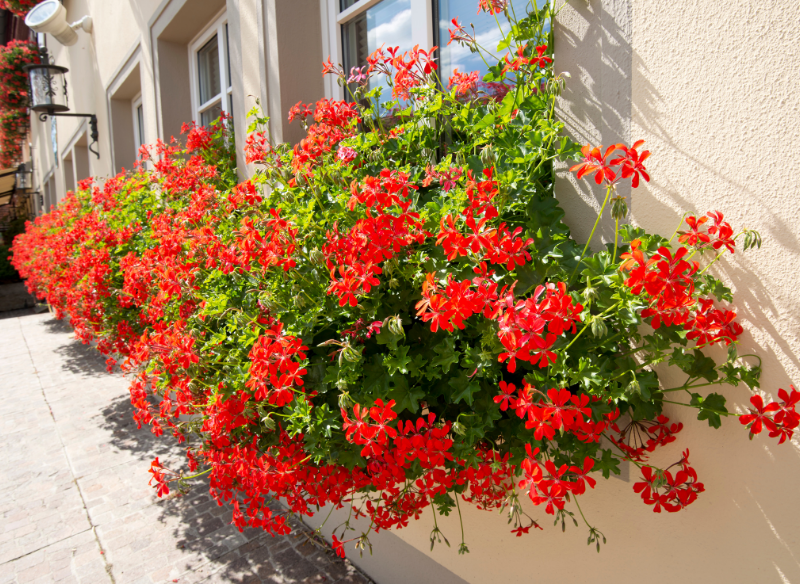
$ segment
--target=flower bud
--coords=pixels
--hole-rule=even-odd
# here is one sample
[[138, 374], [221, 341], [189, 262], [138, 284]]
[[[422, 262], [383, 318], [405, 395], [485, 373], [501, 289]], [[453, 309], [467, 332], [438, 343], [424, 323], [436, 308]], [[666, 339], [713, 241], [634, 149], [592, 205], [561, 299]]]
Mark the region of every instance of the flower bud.
[[625, 218], [628, 213], [628, 209], [626, 201], [624, 197], [617, 197], [612, 200], [612, 204], [611, 215], [614, 220], [619, 221]]
[[390, 317], [384, 321], [384, 325], [387, 326], [390, 332], [395, 335], [404, 335], [404, 329], [402, 325], [402, 319], [398, 316]]
[[496, 161], [496, 154], [494, 150], [491, 145], [487, 145], [481, 150], [480, 155], [480, 159], [484, 166], [488, 167], [493, 165]]
[[277, 310], [277, 306], [270, 292], [265, 291], [260, 294], [258, 298], [257, 303], [260, 309], [264, 312], [274, 312]]
[[342, 354], [345, 360], [351, 363], [357, 363], [361, 358], [361, 352], [350, 345], [348, 345], [343, 349]]
[[582, 293], [582, 294], [587, 301], [590, 301], [598, 298], [599, 294], [599, 288], [592, 285], [591, 279], [587, 277], [587, 282], [586, 287]]
[[265, 428], [269, 431], [271, 431], [275, 429], [276, 425], [275, 420], [274, 420], [268, 415], [265, 417], [261, 418], [261, 421]]
[[458, 435], [463, 436], [466, 434], [466, 429], [463, 424], [462, 424], [458, 421], [457, 421], [453, 423], [452, 428], [451, 428], [454, 433]]
[[294, 303], [297, 308], [301, 310], [307, 305], [307, 302], [303, 294], [297, 294], [294, 298]]
[[608, 331], [605, 323], [603, 318], [597, 316], [592, 319], [591, 325], [591, 329], [593, 334], [596, 338], [600, 338], [606, 335]]
[[347, 409], [352, 406], [354, 402], [351, 398], [350, 394], [346, 391], [342, 391], [338, 397], [338, 404], [340, 408]]
[[324, 254], [317, 247], [311, 251], [310, 256], [311, 261], [316, 265], [322, 267], [326, 265], [326, 262]]

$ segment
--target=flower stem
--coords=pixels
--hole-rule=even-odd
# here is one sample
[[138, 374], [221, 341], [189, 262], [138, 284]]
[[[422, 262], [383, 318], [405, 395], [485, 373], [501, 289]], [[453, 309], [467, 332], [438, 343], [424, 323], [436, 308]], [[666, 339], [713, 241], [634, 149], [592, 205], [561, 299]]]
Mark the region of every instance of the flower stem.
[[570, 277], [570, 281], [574, 278], [583, 259], [586, 254], [592, 239], [608, 202], [613, 191], [613, 185], [609, 184], [607, 188], [607, 193], [604, 201], [585, 246], [581, 254], [580, 258], [573, 271]]

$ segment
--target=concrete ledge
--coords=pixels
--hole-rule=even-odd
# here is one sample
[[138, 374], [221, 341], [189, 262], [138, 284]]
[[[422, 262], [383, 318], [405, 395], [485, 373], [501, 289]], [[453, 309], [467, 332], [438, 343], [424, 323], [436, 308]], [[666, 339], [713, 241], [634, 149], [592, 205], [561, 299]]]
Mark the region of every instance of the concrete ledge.
[[0, 285], [0, 312], [24, 309], [25, 308], [30, 308], [35, 306], [35, 300], [28, 292], [24, 283], [20, 283], [4, 284]]

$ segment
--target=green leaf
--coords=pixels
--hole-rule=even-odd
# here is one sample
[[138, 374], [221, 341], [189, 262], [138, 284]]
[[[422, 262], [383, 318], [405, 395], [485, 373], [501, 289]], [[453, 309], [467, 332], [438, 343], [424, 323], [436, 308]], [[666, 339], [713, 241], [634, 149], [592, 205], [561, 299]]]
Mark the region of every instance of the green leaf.
[[680, 360], [683, 365], [679, 365], [681, 369], [693, 378], [703, 378], [710, 382], [715, 381], [719, 376], [716, 368], [716, 364], [714, 360], [706, 356], [698, 349], [694, 349], [693, 354], [684, 356], [690, 357], [690, 360]]
[[587, 390], [594, 386], [599, 387], [603, 385], [604, 381], [600, 374], [600, 369], [591, 362], [589, 358], [581, 357], [577, 369], [571, 371], [570, 380], [571, 384], [581, 384]]
[[395, 387], [389, 394], [389, 399], [395, 400], [397, 404], [396, 410], [399, 414], [406, 409], [415, 415], [419, 411], [419, 401], [425, 397], [425, 393], [421, 388], [415, 387], [409, 388], [406, 378], [401, 376], [393, 376], [392, 381]]
[[704, 398], [699, 394], [693, 392], [690, 404], [699, 408], [698, 420], [707, 420], [711, 427], [718, 428], [721, 426], [721, 415], [728, 413], [725, 405], [727, 400], [721, 395], [713, 392]]
[[455, 350], [455, 340], [451, 337], [447, 337], [444, 342], [437, 345], [434, 349], [434, 352], [438, 355], [431, 361], [431, 366], [435, 368], [440, 368], [444, 373], [448, 373], [452, 365], [458, 362], [460, 354], [461, 353]]
[[463, 401], [472, 407], [475, 393], [480, 390], [480, 384], [477, 380], [469, 378], [466, 370], [461, 370], [460, 375], [449, 381], [449, 385], [453, 390], [451, 394], [452, 402], [456, 404]]
[[375, 337], [379, 345], [387, 345], [391, 351], [396, 351], [398, 346], [398, 341], [404, 337], [401, 335], [395, 334], [390, 331], [388, 325], [381, 328], [380, 333]]
[[409, 348], [409, 346], [405, 345], [400, 347], [389, 356], [385, 358], [383, 364], [391, 375], [396, 373], [407, 374], [409, 371], [408, 367], [412, 360], [412, 358], [407, 356]]
[[604, 449], [601, 458], [597, 459], [593, 469], [600, 470], [605, 478], [608, 479], [612, 472], [617, 475], [621, 473], [619, 466], [619, 460], [615, 457], [613, 452], [609, 449]]
[[494, 113], [488, 113], [478, 122], [474, 125], [472, 129], [476, 132], [486, 128], [496, 123], [496, 117]]
[[390, 376], [381, 361], [382, 357], [379, 355], [373, 355], [371, 361], [365, 364], [363, 370], [363, 377], [361, 389], [368, 395], [376, 399], [380, 397], [385, 396], [388, 391], [389, 387]]
[[603, 251], [591, 256], [583, 259], [583, 264], [587, 267], [580, 273], [593, 279], [598, 278], [602, 280], [605, 285], [610, 285], [616, 275], [617, 271], [616, 265], [611, 262], [611, 255], [608, 251]]

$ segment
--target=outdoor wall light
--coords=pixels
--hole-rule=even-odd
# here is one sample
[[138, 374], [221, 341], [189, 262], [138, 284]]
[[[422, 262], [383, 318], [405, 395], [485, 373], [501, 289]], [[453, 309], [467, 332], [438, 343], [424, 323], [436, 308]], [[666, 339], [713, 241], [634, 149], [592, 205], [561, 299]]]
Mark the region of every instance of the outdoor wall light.
[[28, 190], [32, 188], [32, 178], [33, 172], [27, 163], [21, 163], [18, 167], [15, 177], [16, 181], [16, 189], [21, 190]]
[[[92, 142], [88, 148], [99, 160], [99, 151], [91, 147], [98, 142], [97, 116], [93, 114], [65, 113], [69, 111], [66, 74], [69, 69], [51, 64], [49, 55], [46, 47], [40, 47], [41, 64], [26, 65], [24, 68], [28, 75], [30, 88], [30, 109], [39, 114], [40, 121], [46, 121], [48, 117], [82, 117], [89, 118]], [[49, 0], [37, 6], [38, 8], [52, 1], [61, 6], [56, 0]]]
[[62, 44], [66, 46], [74, 45], [78, 41], [77, 28], [81, 29], [88, 33], [92, 31], [92, 17], [86, 16], [75, 23], [69, 24], [66, 19], [66, 10], [59, 0], [46, 0], [33, 8], [25, 18], [25, 23], [33, 32], [51, 34]]

